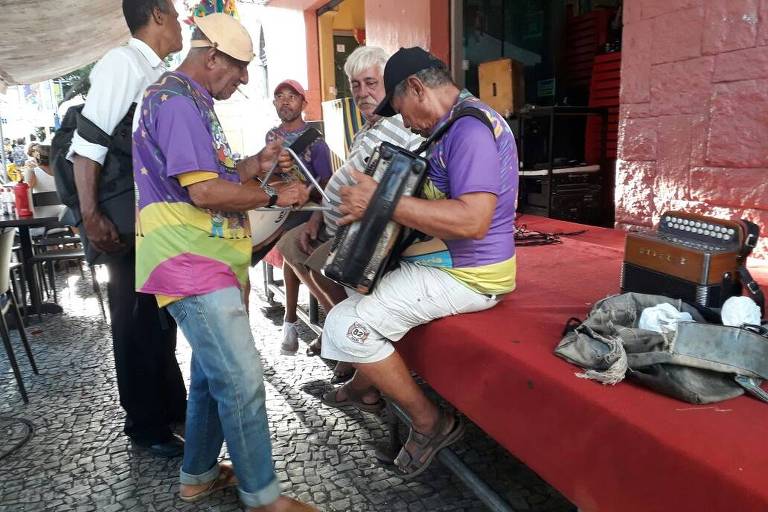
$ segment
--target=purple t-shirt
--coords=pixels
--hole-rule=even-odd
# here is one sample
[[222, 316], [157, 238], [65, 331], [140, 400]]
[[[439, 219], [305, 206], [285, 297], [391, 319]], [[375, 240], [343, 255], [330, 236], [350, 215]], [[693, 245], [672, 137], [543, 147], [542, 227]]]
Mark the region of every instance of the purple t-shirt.
[[470, 106], [480, 110], [487, 115], [494, 128], [494, 133], [481, 121], [472, 117], [463, 117], [456, 121], [442, 138], [434, 144], [428, 154], [429, 168], [425, 194], [428, 199], [448, 199], [471, 193], [484, 192], [494, 194], [498, 199], [489, 230], [482, 240], [466, 239], [444, 241], [448, 254], [431, 253], [426, 257], [413, 258], [419, 263], [448, 268], [473, 268], [507, 261], [515, 255], [514, 236], [514, 222], [518, 180], [518, 158], [513, 133], [500, 115], [464, 90], [453, 109], [438, 122], [435, 129], [445, 122], [456, 109]]
[[[164, 151], [165, 161], [164, 177], [168, 178], [199, 170], [219, 172], [219, 163], [210, 146], [211, 135], [206, 127], [194, 102], [185, 97], [177, 96], [167, 100], [159, 110], [155, 119], [155, 134], [157, 138], [159, 147]], [[237, 173], [224, 172], [220, 177], [229, 181], [240, 182]], [[177, 190], [184, 195], [188, 194], [186, 188], [182, 187]]]
[[246, 215], [240, 212], [226, 212], [200, 208], [193, 203], [187, 189], [178, 180], [183, 174], [201, 172], [215, 173], [219, 179], [239, 184], [240, 178], [223, 130], [214, 111], [212, 96], [190, 77], [178, 72], [165, 74], [146, 91], [137, 128], [134, 133], [133, 156], [137, 198], [136, 261], [136, 284], [139, 291], [165, 297], [182, 297], [208, 293], [230, 286], [241, 286], [246, 282], [251, 253], [250, 231]]
[[[332, 176], [332, 170], [330, 156], [330, 150], [323, 138], [321, 136], [312, 144], [300, 156], [304, 164], [312, 175], [320, 182], [327, 180]], [[290, 130], [280, 127], [276, 127], [268, 131], [265, 138], [267, 144], [279, 137], [284, 140], [284, 146], [290, 145], [297, 139], [307, 130], [308, 127], [305, 122], [298, 130]]]

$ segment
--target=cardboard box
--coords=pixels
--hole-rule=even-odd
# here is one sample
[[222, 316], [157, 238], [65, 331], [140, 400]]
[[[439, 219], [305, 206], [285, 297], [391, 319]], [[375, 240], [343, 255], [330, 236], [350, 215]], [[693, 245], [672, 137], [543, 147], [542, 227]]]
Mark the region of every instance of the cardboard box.
[[479, 87], [480, 99], [505, 117], [509, 116], [520, 109], [525, 104], [524, 71], [524, 64], [509, 58], [504, 58], [479, 64]]

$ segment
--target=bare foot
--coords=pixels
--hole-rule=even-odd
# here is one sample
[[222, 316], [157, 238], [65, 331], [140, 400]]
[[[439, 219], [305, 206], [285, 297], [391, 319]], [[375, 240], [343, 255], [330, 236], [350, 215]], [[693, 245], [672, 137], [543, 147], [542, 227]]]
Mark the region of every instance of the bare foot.
[[315, 356], [320, 355], [321, 351], [322, 343], [322, 335], [311, 342], [308, 346], [306, 352], [307, 356]]
[[371, 388], [361, 395], [359, 396], [353, 392], [350, 392], [348, 385], [344, 385], [336, 388], [336, 399], [340, 402], [348, 399], [352, 395], [354, 399], [365, 404], [371, 405], [376, 404], [381, 400], [381, 395], [375, 388]]
[[355, 368], [351, 363], [339, 361], [336, 364], [333, 371], [333, 377], [330, 382], [333, 384], [342, 384], [352, 379], [355, 373]]

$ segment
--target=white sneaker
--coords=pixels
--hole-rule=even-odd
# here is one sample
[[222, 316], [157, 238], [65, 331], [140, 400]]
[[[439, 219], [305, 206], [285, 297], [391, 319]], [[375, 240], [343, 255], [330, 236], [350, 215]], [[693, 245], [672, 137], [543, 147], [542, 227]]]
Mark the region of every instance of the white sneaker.
[[283, 338], [280, 351], [282, 355], [296, 355], [299, 347], [298, 336], [298, 332], [296, 323], [283, 322]]

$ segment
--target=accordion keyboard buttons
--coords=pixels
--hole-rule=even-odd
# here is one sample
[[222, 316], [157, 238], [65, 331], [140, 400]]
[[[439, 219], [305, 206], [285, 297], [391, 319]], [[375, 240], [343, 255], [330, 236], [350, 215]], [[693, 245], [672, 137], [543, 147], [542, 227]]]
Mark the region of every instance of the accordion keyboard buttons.
[[673, 215], [664, 215], [661, 219], [660, 228], [662, 232], [679, 234], [682, 238], [678, 240], [675, 236], [675, 242], [697, 249], [717, 251], [727, 250], [738, 238], [735, 229], [706, 221], [677, 217]]

